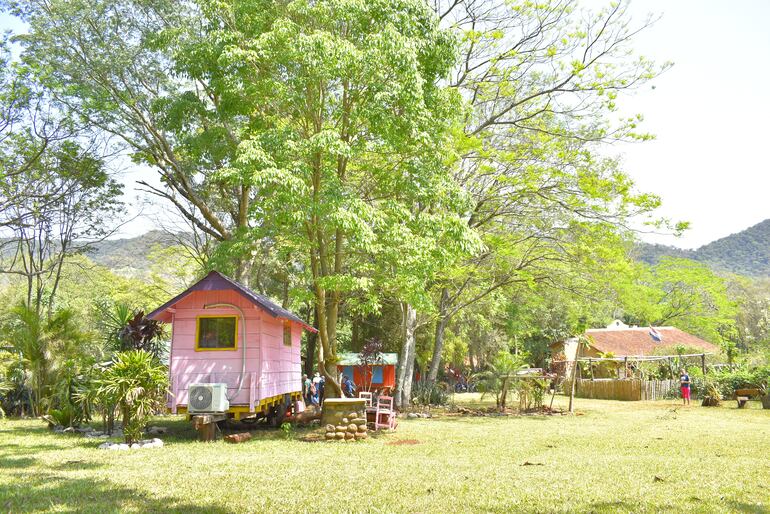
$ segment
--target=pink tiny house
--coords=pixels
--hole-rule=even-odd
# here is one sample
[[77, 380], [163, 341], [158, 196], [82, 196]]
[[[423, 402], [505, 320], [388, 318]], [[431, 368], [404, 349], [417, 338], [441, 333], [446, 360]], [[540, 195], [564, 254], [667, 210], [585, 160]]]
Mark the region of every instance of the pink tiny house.
[[295, 315], [216, 271], [212, 271], [204, 278], [148, 315], [149, 318], [172, 324], [172, 336], [169, 367], [171, 394], [168, 405], [173, 413], [186, 413], [188, 409], [188, 390], [191, 383], [225, 383], [229, 405], [228, 413], [237, 419], [263, 414], [268, 416], [291, 401], [301, 399], [302, 385], [300, 347], [302, 329], [315, 332], [314, 328]]

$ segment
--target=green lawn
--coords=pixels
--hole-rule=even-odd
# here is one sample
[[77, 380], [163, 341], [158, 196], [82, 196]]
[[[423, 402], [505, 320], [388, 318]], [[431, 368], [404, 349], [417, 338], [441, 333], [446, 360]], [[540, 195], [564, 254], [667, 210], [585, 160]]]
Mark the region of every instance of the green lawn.
[[[97, 443], [78, 436], [53, 435], [38, 421], [0, 420], [0, 511], [93, 512], [218, 512], [394, 512], [629, 511], [770, 512], [770, 411], [761, 411], [755, 402], [748, 410], [736, 410], [732, 401], [722, 408], [680, 407], [675, 402], [622, 402], [578, 400], [579, 416], [481, 418], [441, 416], [433, 419], [401, 420], [397, 432], [357, 443], [286, 441], [277, 432], [259, 432], [254, 440], [238, 445], [196, 442], [188, 423], [176, 417], [160, 418], [155, 424], [170, 426], [165, 448], [126, 452], [97, 450]], [[391, 444], [408, 438], [417, 444]], [[470, 400], [471, 395], [458, 395], [457, 399]]]

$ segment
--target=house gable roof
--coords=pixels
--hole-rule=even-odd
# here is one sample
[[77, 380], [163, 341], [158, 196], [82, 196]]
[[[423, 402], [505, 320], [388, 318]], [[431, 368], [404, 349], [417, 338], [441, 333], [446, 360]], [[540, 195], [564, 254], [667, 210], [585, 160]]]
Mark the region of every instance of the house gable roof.
[[274, 303], [266, 297], [255, 292], [224, 275], [216, 271], [211, 271], [202, 279], [186, 290], [162, 305], [146, 316], [151, 319], [158, 319], [162, 321], [161, 317], [164, 312], [194, 291], [211, 291], [232, 290], [239, 293], [253, 304], [263, 309], [274, 318], [285, 319], [299, 323], [304, 328], [312, 332], [318, 332], [315, 328], [305, 322], [296, 315]]
[[717, 346], [698, 337], [673, 327], [654, 327], [662, 336], [662, 342], [655, 342], [649, 334], [649, 327], [634, 327], [632, 328], [615, 328], [586, 330], [585, 334], [589, 337], [591, 346], [602, 353], [613, 353], [616, 357], [629, 356], [638, 356], [653, 355], [658, 348], [667, 348], [680, 345], [702, 349], [704, 352], [715, 353], [720, 350]]

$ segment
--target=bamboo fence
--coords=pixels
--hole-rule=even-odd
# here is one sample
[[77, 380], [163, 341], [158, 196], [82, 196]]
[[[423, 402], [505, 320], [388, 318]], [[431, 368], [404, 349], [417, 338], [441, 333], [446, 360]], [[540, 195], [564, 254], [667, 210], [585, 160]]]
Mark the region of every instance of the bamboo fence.
[[611, 379], [579, 379], [577, 385], [576, 396], [582, 398], [616, 400], [630, 401], [651, 400], [662, 400], [670, 390], [678, 385], [678, 381], [670, 380]]

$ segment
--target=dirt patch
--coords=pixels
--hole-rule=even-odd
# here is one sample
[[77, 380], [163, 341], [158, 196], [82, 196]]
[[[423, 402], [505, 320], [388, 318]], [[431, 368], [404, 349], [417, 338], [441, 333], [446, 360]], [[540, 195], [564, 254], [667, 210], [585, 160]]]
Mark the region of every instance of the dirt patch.
[[399, 439], [401, 440], [397, 440], [386, 443], [388, 445], [397, 446], [410, 445], [414, 445], [421, 444], [420, 441], [413, 439]]
[[320, 442], [325, 441], [325, 433], [318, 431], [313, 431], [308, 433], [297, 438], [299, 441], [308, 442]]
[[563, 415], [567, 413], [559, 409], [552, 409], [546, 405], [539, 408], [522, 411], [515, 408], [505, 408], [504, 410], [494, 407], [490, 407], [474, 409], [465, 407], [456, 407], [447, 414], [450, 416], [466, 416], [489, 417], [524, 416], [542, 416]]

